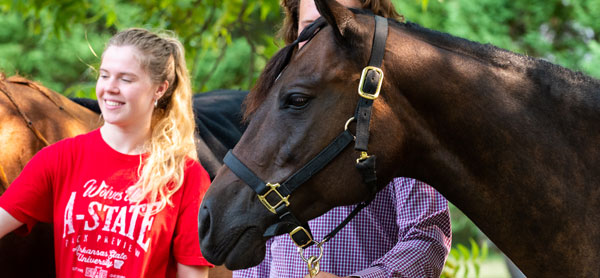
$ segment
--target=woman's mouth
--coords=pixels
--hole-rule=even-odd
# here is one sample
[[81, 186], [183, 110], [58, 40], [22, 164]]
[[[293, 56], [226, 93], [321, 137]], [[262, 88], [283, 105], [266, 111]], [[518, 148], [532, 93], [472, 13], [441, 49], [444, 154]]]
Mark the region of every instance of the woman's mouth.
[[106, 105], [107, 108], [116, 108], [124, 105], [124, 103], [122, 102], [115, 101], [111, 100], [107, 100], [105, 99], [104, 101]]

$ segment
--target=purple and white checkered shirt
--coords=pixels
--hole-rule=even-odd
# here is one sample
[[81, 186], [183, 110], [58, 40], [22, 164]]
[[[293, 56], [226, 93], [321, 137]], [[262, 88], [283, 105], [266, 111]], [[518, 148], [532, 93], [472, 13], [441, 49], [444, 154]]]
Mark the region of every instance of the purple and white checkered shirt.
[[[406, 178], [395, 178], [389, 185], [378, 193], [370, 205], [365, 208], [345, 227], [337, 235], [324, 245], [324, 251], [319, 270], [341, 276], [378, 277], [439, 277], [451, 246], [451, 236], [450, 217], [447, 201], [433, 188], [422, 182]], [[259, 265], [249, 269], [235, 271], [233, 277], [245, 277], [302, 278], [308, 273], [307, 264], [299, 257], [296, 247], [287, 234], [267, 240], [265, 260]], [[334, 208], [325, 214], [308, 222], [316, 240], [320, 240], [340, 223], [354, 209], [355, 205]], [[318, 255], [318, 249], [310, 246], [304, 253], [306, 258], [312, 255]]]

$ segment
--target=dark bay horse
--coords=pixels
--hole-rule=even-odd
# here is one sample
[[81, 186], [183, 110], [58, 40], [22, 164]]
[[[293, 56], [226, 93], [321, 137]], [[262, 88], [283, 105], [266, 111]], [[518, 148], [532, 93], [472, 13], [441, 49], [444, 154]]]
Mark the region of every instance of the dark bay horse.
[[[75, 103], [61, 95], [25, 78], [13, 76], [7, 79], [0, 72], [0, 147], [0, 195], [18, 175], [22, 169], [35, 153], [45, 146], [67, 137], [75, 136], [98, 128], [102, 123], [97, 102], [90, 99], [73, 99]], [[212, 178], [222, 163], [222, 159], [228, 149], [233, 147], [240, 137], [245, 127], [241, 120], [241, 104], [248, 92], [233, 90], [220, 90], [194, 95], [194, 111], [197, 128], [197, 139], [196, 143], [199, 159]], [[29, 235], [22, 237], [12, 233], [0, 240], [0, 277], [55, 277], [52, 230], [51, 224], [38, 223]], [[220, 278], [231, 277], [231, 272], [223, 267], [217, 267], [209, 270], [209, 278]]]
[[[416, 178], [430, 184], [468, 215], [478, 227], [530, 277], [596, 277], [600, 271], [600, 81], [546, 62], [426, 29], [411, 23], [390, 22], [382, 69], [384, 74], [381, 96], [374, 100], [368, 146], [369, 154], [376, 156], [377, 185], [380, 189], [397, 176]], [[246, 101], [249, 125], [232, 153], [261, 180], [272, 183], [284, 181], [314, 157], [342, 131], [348, 119], [354, 115], [359, 96], [357, 90], [362, 69], [367, 65], [373, 42], [374, 17], [357, 11], [353, 13], [333, 0], [316, 0], [317, 7], [328, 23], [301, 50], [289, 45], [271, 59]], [[220, 170], [204, 198], [200, 215], [201, 247], [206, 258], [234, 269], [251, 267], [263, 261], [265, 250], [264, 231], [279, 219], [260, 202], [255, 192], [225, 165]], [[332, 161], [289, 196], [289, 209], [301, 221], [307, 221], [324, 213], [333, 207], [361, 202], [369, 193], [354, 165], [358, 154], [348, 146]], [[354, 133], [354, 123], [348, 129]]]

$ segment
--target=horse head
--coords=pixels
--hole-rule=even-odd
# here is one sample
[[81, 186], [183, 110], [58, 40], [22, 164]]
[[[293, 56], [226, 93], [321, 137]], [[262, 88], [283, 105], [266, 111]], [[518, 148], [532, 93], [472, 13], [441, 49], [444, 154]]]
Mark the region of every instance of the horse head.
[[[369, 61], [373, 39], [374, 19], [372, 15], [356, 14], [333, 1], [316, 1], [319, 10], [328, 25], [322, 24], [320, 30], [307, 28], [300, 36], [310, 39], [300, 50], [295, 43], [284, 48], [271, 59], [246, 101], [246, 117], [249, 121], [249, 125], [241, 139], [232, 151], [232, 155], [259, 179], [271, 184], [280, 183], [292, 176], [325, 148], [346, 128], [354, 134], [354, 121], [350, 120], [355, 113], [355, 108], [360, 98], [357, 92], [362, 71]], [[200, 228], [201, 246], [205, 257], [216, 264], [224, 264], [231, 269], [246, 268], [260, 263], [264, 259], [266, 237], [262, 236], [270, 226], [279, 221], [273, 206], [270, 212], [257, 197], [257, 193], [233, 172], [229, 167], [221, 168], [203, 200], [200, 215]], [[359, 154], [350, 147], [339, 149], [339, 154], [289, 195], [289, 204], [283, 205], [302, 223], [321, 215], [336, 206], [353, 204], [363, 201], [371, 192], [354, 166]], [[390, 159], [401, 150], [378, 146], [398, 146], [398, 143], [388, 144], [403, 138], [396, 134], [392, 136], [384, 129], [400, 130], [395, 116], [387, 106], [386, 95], [377, 100], [373, 107], [378, 119], [370, 125], [369, 153], [377, 154], [377, 189], [382, 188], [393, 176]], [[266, 201], [268, 207], [287, 197], [274, 190], [263, 195], [276, 200]], [[383, 82], [383, 91], [393, 90], [389, 83]], [[388, 169], [380, 166], [388, 165]]]

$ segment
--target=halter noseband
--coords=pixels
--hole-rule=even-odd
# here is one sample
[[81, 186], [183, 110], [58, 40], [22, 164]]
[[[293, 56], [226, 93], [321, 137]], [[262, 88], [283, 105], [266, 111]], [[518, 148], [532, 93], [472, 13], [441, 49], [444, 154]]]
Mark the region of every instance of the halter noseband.
[[[300, 248], [305, 248], [315, 243], [320, 246], [330, 239], [350, 221], [360, 210], [368, 205], [374, 197], [377, 190], [377, 183], [375, 169], [376, 155], [367, 155], [367, 148], [369, 137], [369, 126], [373, 101], [377, 98], [380, 92], [383, 79], [383, 73], [380, 69], [385, 51], [385, 46], [388, 33], [388, 24], [387, 19], [375, 15], [375, 31], [369, 65], [363, 69], [358, 89], [358, 93], [361, 97], [358, 102], [355, 114], [346, 124], [345, 130], [338, 135], [331, 143], [299, 170], [282, 183], [266, 183], [255, 174], [229, 150], [223, 161], [233, 173], [252, 188], [257, 194], [259, 199], [268, 210], [278, 216], [280, 221], [268, 227], [264, 234], [265, 238], [285, 233], [289, 233], [295, 244]], [[355, 150], [362, 152], [356, 162], [356, 167], [370, 191], [368, 198], [357, 206], [343, 221], [320, 242], [314, 241], [307, 223], [300, 222], [289, 209], [289, 197], [292, 192], [318, 172], [347, 147], [353, 141], [355, 141]], [[323, 18], [319, 18], [303, 31], [294, 44], [311, 39], [319, 29], [328, 24]], [[356, 137], [346, 129], [351, 121], [356, 121]]]

